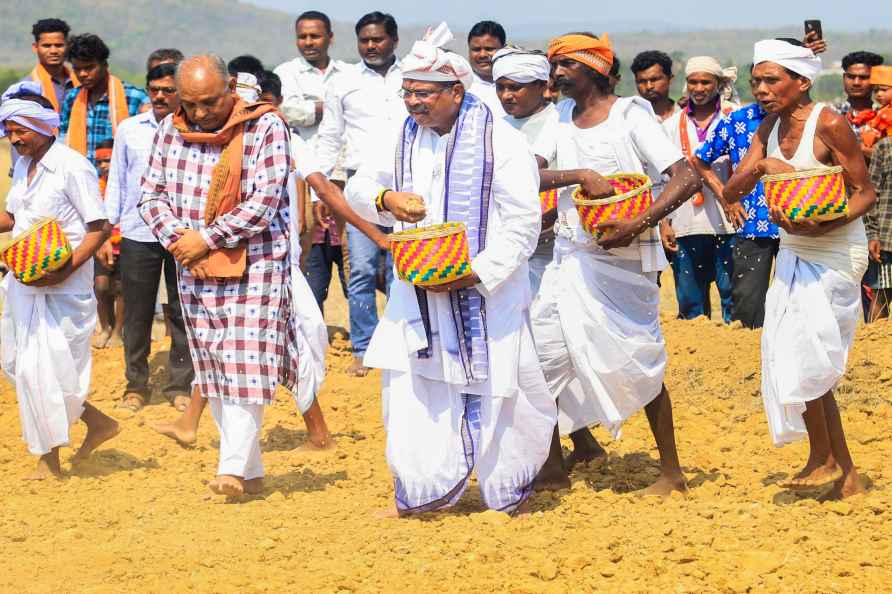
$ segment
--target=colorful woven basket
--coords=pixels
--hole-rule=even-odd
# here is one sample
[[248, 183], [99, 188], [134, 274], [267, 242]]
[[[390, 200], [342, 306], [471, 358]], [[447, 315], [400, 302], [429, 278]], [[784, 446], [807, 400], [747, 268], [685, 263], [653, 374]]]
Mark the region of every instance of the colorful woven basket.
[[436, 225], [397, 232], [390, 235], [392, 254], [399, 278], [420, 287], [431, 287], [451, 282], [471, 274], [466, 228], [463, 223], [444, 223]]
[[848, 215], [847, 197], [842, 167], [836, 166], [781, 174], [767, 175], [762, 178], [766, 198], [769, 204], [779, 206], [790, 221], [810, 220], [819, 222], [831, 220]]
[[615, 189], [616, 195], [604, 198], [596, 199], [584, 198], [581, 187], [574, 191], [573, 198], [582, 226], [587, 232], [597, 237], [601, 234], [595, 229], [598, 224], [609, 221], [633, 218], [646, 211], [651, 205], [653, 200], [651, 180], [645, 174], [631, 173], [621, 173], [613, 175], [605, 176], [606, 181]]
[[547, 191], [540, 192], [540, 203], [542, 214], [557, 207], [558, 193], [557, 189], [545, 190]]
[[0, 248], [0, 254], [8, 267], [18, 281], [28, 284], [40, 279], [48, 273], [56, 270], [64, 266], [70, 258], [72, 254], [70, 243], [59, 225], [55, 220], [47, 218], [39, 221], [26, 232], [8, 242]]

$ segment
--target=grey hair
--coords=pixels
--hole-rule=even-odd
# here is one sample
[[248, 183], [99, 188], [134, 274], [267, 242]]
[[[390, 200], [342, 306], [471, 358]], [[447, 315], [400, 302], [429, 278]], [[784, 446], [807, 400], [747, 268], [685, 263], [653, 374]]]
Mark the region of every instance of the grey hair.
[[192, 56], [179, 62], [176, 67], [175, 80], [179, 82], [180, 75], [183, 68], [198, 63], [207, 63], [211, 65], [225, 85], [228, 82], [230, 77], [227, 69], [226, 62], [218, 55], [210, 53]]

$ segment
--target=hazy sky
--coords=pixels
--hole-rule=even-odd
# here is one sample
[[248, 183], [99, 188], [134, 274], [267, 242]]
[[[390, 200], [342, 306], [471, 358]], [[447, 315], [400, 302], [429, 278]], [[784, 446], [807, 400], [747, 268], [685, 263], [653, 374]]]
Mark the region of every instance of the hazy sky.
[[310, 9], [320, 9], [336, 20], [354, 21], [365, 12], [379, 10], [393, 13], [402, 24], [425, 24], [445, 20], [457, 28], [466, 27], [481, 19], [492, 18], [506, 25], [526, 28], [538, 24], [579, 26], [582, 22], [589, 28], [599, 29], [599, 24], [628, 30], [638, 24], [651, 28], [682, 28], [686, 29], [752, 27], [797, 24], [806, 19], [817, 18], [822, 20], [825, 29], [862, 29], [892, 27], [892, 2], [882, 1], [861, 4], [836, 0], [746, 0], [735, 2], [708, 0], [633, 0], [629, 1], [557, 0], [449, 0], [434, 2], [420, 2], [416, 0], [345, 0], [310, 2], [303, 0], [242, 0], [261, 6], [283, 10], [294, 14]]

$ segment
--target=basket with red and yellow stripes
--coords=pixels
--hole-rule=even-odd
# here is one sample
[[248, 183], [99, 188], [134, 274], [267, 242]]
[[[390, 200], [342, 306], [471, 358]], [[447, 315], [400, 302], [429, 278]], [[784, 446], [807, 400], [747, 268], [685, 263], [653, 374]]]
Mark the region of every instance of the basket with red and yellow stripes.
[[471, 273], [466, 226], [462, 223], [447, 223], [406, 230], [390, 234], [392, 255], [399, 278], [420, 287], [429, 287], [445, 284], [463, 278]]
[[72, 250], [68, 240], [57, 221], [47, 217], [35, 223], [29, 230], [8, 242], [0, 248], [0, 255], [16, 279], [25, 284], [37, 281], [48, 273], [62, 268], [72, 256]]
[[806, 219], [818, 222], [827, 221], [846, 216], [848, 212], [848, 203], [842, 167], [836, 166], [763, 176], [762, 178], [766, 200], [770, 205], [779, 207], [791, 222], [801, 221]]
[[647, 210], [653, 202], [652, 183], [647, 175], [635, 173], [620, 173], [603, 177], [615, 189], [615, 195], [604, 198], [591, 199], [586, 197], [580, 186], [574, 191], [573, 198], [582, 226], [587, 232], [597, 237], [601, 234], [596, 228], [599, 224], [610, 221], [634, 218]]

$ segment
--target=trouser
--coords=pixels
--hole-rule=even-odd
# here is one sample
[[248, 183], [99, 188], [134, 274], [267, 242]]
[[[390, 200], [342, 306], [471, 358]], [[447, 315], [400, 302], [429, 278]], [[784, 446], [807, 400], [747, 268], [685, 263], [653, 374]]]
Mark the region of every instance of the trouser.
[[733, 245], [733, 268], [732, 285], [733, 319], [739, 321], [746, 327], [751, 329], [763, 327], [765, 313], [765, 301], [771, 278], [772, 266], [779, 249], [779, 238], [757, 238], [751, 239], [738, 236]]
[[699, 234], [677, 238], [678, 249], [673, 258], [672, 265], [676, 288], [676, 294], [679, 306], [679, 319], [693, 319], [700, 316], [710, 316], [709, 299], [709, 285], [715, 281], [721, 300], [722, 316], [725, 323], [730, 323], [732, 316], [732, 284], [733, 262], [732, 249], [735, 236], [730, 234], [718, 235]]
[[263, 477], [264, 473], [260, 444], [264, 406], [259, 404], [241, 404], [210, 397], [209, 403], [214, 420], [220, 433], [220, 441], [218, 475], [232, 475], [248, 480]]
[[325, 239], [323, 243], [312, 245], [307, 262], [306, 277], [320, 310], [324, 312], [323, 305], [327, 298], [332, 276], [332, 266], [336, 264], [344, 297], [347, 298], [347, 284], [344, 274], [344, 260], [341, 245], [331, 245], [328, 240], [330, 232], [326, 231]]
[[[376, 243], [356, 228], [348, 223], [347, 230], [350, 269], [347, 293], [348, 297], [351, 342], [355, 356], [362, 357], [367, 349], [378, 320], [376, 301], [377, 278], [379, 269], [379, 262], [382, 256], [386, 257], [385, 273], [385, 286], [389, 287], [392, 280], [392, 259], [390, 253], [379, 248]], [[384, 233], [389, 233], [391, 228], [379, 227]]]
[[177, 395], [190, 393], [194, 375], [177, 287], [176, 265], [172, 255], [157, 242], [143, 242], [122, 238], [119, 264], [124, 302], [124, 334], [123, 339], [126, 365], [127, 391], [137, 392], [147, 398], [149, 394], [148, 382], [149, 376], [148, 356], [151, 348], [151, 333], [159, 284], [163, 270], [168, 299], [170, 320], [171, 346], [167, 368], [168, 380], [162, 390], [166, 398], [171, 399]]

